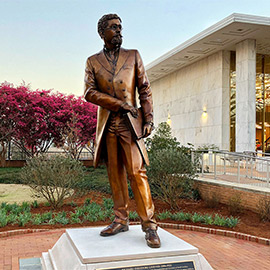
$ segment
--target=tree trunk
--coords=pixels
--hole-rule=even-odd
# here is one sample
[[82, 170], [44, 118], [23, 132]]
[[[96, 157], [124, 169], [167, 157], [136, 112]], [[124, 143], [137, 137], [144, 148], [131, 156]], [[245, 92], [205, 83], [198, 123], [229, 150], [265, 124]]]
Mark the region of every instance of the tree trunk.
[[0, 144], [1, 145], [0, 150], [0, 167], [6, 167], [6, 159], [7, 147], [7, 143], [4, 141], [3, 140]]

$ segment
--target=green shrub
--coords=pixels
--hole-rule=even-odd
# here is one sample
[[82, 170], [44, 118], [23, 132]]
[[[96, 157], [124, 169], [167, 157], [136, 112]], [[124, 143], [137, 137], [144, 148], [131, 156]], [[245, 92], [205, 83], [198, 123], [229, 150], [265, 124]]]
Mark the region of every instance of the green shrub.
[[163, 220], [171, 218], [172, 215], [171, 212], [170, 212], [166, 210], [167, 211], [164, 211], [158, 214], [157, 217], [159, 220]]
[[84, 217], [84, 221], [85, 220], [92, 222], [97, 222], [98, 220], [97, 216], [92, 214], [88, 214]]
[[56, 155], [49, 158], [42, 156], [33, 158], [27, 162], [27, 165], [22, 169], [21, 174], [22, 179], [24, 184], [28, 185], [37, 193], [42, 196], [50, 203], [53, 208], [59, 208], [63, 203], [64, 199], [69, 197], [73, 195], [73, 190], [77, 182], [82, 180], [84, 177], [84, 171], [82, 163], [79, 161], [59, 155]]
[[213, 222], [214, 225], [221, 226], [225, 227], [226, 225], [226, 218], [223, 217], [218, 215], [219, 214], [215, 214]]
[[12, 214], [18, 215], [23, 212], [30, 212], [31, 208], [29, 204], [26, 202], [24, 202], [21, 206], [15, 203], [11, 204], [6, 204], [5, 208], [7, 212], [11, 213]]
[[[109, 219], [113, 220], [114, 218], [112, 206], [110, 200], [106, 199], [105, 201], [108, 205], [104, 208], [104, 203], [100, 205], [94, 202], [87, 205], [76, 207], [74, 212], [70, 212], [68, 213], [64, 211], [60, 212], [46, 212], [42, 214], [32, 214], [29, 212], [24, 212], [23, 207], [16, 205], [17, 204], [10, 205], [3, 203], [1, 204], [0, 213], [0, 227], [4, 227], [9, 224], [17, 224], [20, 226], [25, 226], [28, 222], [34, 225], [49, 224], [59, 224], [66, 225], [70, 223], [75, 224], [80, 224], [84, 221], [96, 222], [99, 221], [104, 221], [109, 218]], [[190, 221], [197, 223], [207, 224], [233, 228], [239, 223], [239, 219], [234, 217], [223, 217], [216, 214], [213, 219], [212, 215], [202, 215], [198, 213], [192, 213], [179, 212], [173, 213], [167, 210], [158, 214], [157, 218], [161, 220], [170, 219], [177, 221]], [[129, 214], [129, 220], [139, 220], [139, 215], [135, 212], [131, 211]], [[16, 214], [12, 213], [11, 211], [17, 212]], [[19, 208], [21, 212], [18, 212]]]
[[192, 161], [191, 154], [192, 146], [186, 147], [181, 145], [176, 139], [172, 137], [170, 127], [165, 123], [161, 123], [158, 127], [156, 132], [152, 138], [147, 139], [147, 147], [150, 161], [150, 165], [147, 169], [147, 173], [151, 190], [154, 196], [160, 198], [167, 203], [174, 209], [178, 209], [177, 200], [178, 198], [183, 197], [193, 198], [194, 193], [193, 182], [196, 172], [197, 163]]
[[18, 221], [18, 215], [14, 214], [10, 213], [12, 214], [10, 214], [7, 216], [8, 220], [8, 223], [11, 224], [16, 224]]
[[197, 223], [204, 223], [205, 221], [205, 220], [204, 216], [195, 212], [192, 216], [191, 219], [192, 222]]
[[67, 212], [63, 211], [55, 214], [54, 215], [53, 219], [50, 220], [50, 224], [58, 224], [56, 223], [65, 225], [69, 224], [69, 220], [66, 215], [66, 213]]
[[98, 220], [101, 221], [105, 221], [107, 217], [107, 216], [106, 212], [102, 210], [103, 211], [100, 211], [97, 215]]
[[192, 214], [187, 212], [188, 213], [184, 213], [184, 214], [185, 219], [183, 220], [187, 221], [191, 221], [192, 217]]
[[69, 204], [70, 206], [75, 207], [78, 205], [73, 201], [72, 200]]
[[207, 196], [204, 199], [205, 202], [207, 207], [213, 208], [217, 208], [219, 205], [220, 200], [219, 195], [218, 193], [214, 192], [209, 192]]
[[95, 169], [92, 167], [87, 168], [85, 173], [84, 178], [79, 181], [76, 182], [74, 187], [76, 192], [77, 196], [80, 196], [85, 194], [92, 190], [94, 190], [102, 192], [109, 194], [111, 194], [111, 191], [109, 181], [107, 175], [106, 167], [105, 166], [101, 166]]
[[[161, 150], [157, 152], [155, 156], [150, 156], [150, 165], [147, 170], [147, 173], [151, 191], [154, 197], [157, 197], [169, 204], [173, 208], [177, 208], [177, 200], [179, 196], [178, 190], [180, 187], [180, 180], [176, 174], [168, 172], [169, 168], [173, 170], [170, 163], [172, 160], [172, 154], [176, 154], [174, 150], [170, 149], [171, 150]], [[175, 160], [178, 161], [178, 159], [176, 156]]]
[[75, 217], [79, 218], [84, 216], [84, 212], [85, 213], [83, 208], [81, 207], [77, 207], [74, 213], [74, 217]]
[[32, 207], [34, 208], [38, 208], [39, 206], [38, 202], [36, 201], [38, 200], [34, 200], [32, 203]]
[[20, 173], [21, 173], [21, 168], [0, 168], [0, 183], [9, 184], [22, 184], [22, 181]]
[[30, 212], [31, 208], [30, 204], [27, 202], [23, 202], [21, 206], [21, 211], [24, 212]]
[[190, 213], [179, 212], [175, 212], [177, 213], [172, 214], [171, 218], [173, 219], [171, 220], [182, 221], [186, 221], [187, 219], [187, 214], [188, 214]]
[[228, 227], [232, 228], [236, 226], [238, 224], [239, 220], [238, 218], [230, 217], [231, 218], [226, 218], [225, 221], [225, 226]]
[[154, 134], [151, 138], [147, 138], [146, 141], [146, 147], [149, 154], [155, 153], [157, 151], [165, 149], [165, 150], [170, 148], [172, 149], [180, 147], [180, 144], [175, 137], [172, 136], [171, 129], [169, 125], [165, 122], [161, 122], [158, 126]]
[[79, 218], [75, 216], [72, 216], [71, 214], [70, 220], [71, 224], [81, 224], [82, 222], [83, 221]]
[[98, 204], [94, 202], [92, 203], [91, 204], [87, 206], [83, 206], [83, 209], [82, 209], [84, 212], [84, 214], [88, 214], [96, 216], [102, 211], [102, 207]]
[[42, 223], [42, 219], [41, 214], [35, 214], [34, 216], [33, 214], [31, 221], [33, 225], [40, 225]]
[[132, 211], [130, 212], [129, 213], [129, 219], [132, 220], [139, 220], [139, 217], [137, 213], [138, 212]]
[[242, 202], [241, 195], [238, 193], [236, 193], [230, 197], [229, 200], [228, 204], [229, 208], [229, 211], [231, 215], [234, 215], [242, 212], [243, 208], [242, 206]]
[[41, 215], [41, 223], [48, 223], [53, 217], [53, 215], [51, 211], [50, 212], [46, 212]]
[[215, 150], [219, 150], [219, 147], [217, 145], [213, 144], [204, 144], [200, 146], [198, 146], [196, 150], [198, 151], [202, 151]]
[[257, 206], [258, 212], [261, 220], [266, 221], [270, 221], [270, 197], [268, 196], [264, 196], [266, 197], [261, 198], [258, 203]]
[[18, 224], [20, 227], [24, 227], [31, 219], [32, 216], [31, 213], [27, 212], [29, 213], [20, 213], [18, 217]]
[[110, 198], [103, 198], [103, 207], [108, 210], [113, 208], [114, 206], [113, 200]]
[[201, 195], [199, 190], [197, 186], [196, 188], [196, 185], [194, 185], [192, 191], [192, 196], [193, 200], [197, 201], [201, 200]]
[[238, 224], [239, 220], [238, 218], [230, 217], [223, 217], [216, 214], [213, 219], [212, 215], [206, 215], [208, 214], [202, 215], [200, 214], [195, 212], [193, 215], [189, 213], [179, 212], [178, 212], [171, 215], [172, 220], [181, 221], [191, 221], [195, 223], [200, 223], [208, 225], [215, 225], [220, 226], [233, 228], [234, 227]]
[[5, 210], [1, 209], [0, 212], [0, 227], [5, 227], [8, 223], [8, 219], [7, 214]]
[[0, 211], [2, 209], [6, 209], [6, 208], [8, 204], [6, 202], [2, 202], [0, 206]]
[[84, 204], [85, 205], [89, 205], [91, 203], [91, 199], [90, 198], [86, 198]]
[[213, 220], [212, 215], [204, 215], [203, 218], [203, 223], [207, 225], [212, 225], [213, 224]]
[[113, 209], [108, 209], [104, 211], [104, 213], [106, 217], [107, 218], [112, 219], [110, 218], [114, 217], [114, 213]]

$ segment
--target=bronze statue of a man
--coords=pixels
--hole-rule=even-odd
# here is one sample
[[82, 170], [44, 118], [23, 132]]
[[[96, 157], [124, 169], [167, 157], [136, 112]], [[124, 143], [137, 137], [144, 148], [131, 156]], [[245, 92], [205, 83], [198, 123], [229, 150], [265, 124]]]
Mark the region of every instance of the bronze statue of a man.
[[144, 120], [143, 129], [144, 138], [149, 136], [152, 130], [153, 124], [153, 112], [152, 95], [149, 82], [138, 50], [129, 50], [121, 48], [122, 40], [122, 30], [121, 19], [115, 14], [109, 14], [103, 16], [98, 23], [98, 33], [104, 42], [104, 46], [103, 50], [87, 59], [85, 74], [85, 99], [99, 106], [98, 109], [98, 118], [96, 132], [96, 146], [94, 160], [94, 166], [96, 167], [101, 159], [105, 161], [113, 197], [115, 218], [112, 224], [101, 231], [100, 236], [110, 236], [128, 230], [128, 218], [129, 214], [128, 207], [129, 200], [126, 173], [128, 176], [137, 206], [137, 212], [140, 218], [142, 226], [142, 230], [146, 233], [145, 237], [148, 245], [153, 248], [160, 247], [160, 240], [157, 234], [157, 225], [154, 216], [154, 207], [146, 174], [146, 170], [144, 164], [147, 160], [145, 148], [143, 143], [135, 142], [126, 122], [125, 114], [130, 112], [133, 117], [137, 117], [138, 111], [136, 103], [136, 88], [138, 92], [140, 104]]

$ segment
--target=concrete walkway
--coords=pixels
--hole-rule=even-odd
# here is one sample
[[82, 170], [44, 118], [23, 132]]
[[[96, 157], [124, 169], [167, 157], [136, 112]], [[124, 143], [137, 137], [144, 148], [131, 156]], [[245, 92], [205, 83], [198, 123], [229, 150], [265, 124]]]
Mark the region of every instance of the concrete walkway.
[[[254, 269], [266, 270], [270, 270], [270, 247], [256, 243], [238, 239], [216, 235], [206, 234], [207, 233], [170, 229], [165, 229], [168, 231], [198, 248], [214, 269], [223, 270], [229, 269], [234, 270], [256, 270]], [[59, 229], [50, 231], [18, 235], [0, 238], [0, 270], [19, 270], [19, 259], [38, 257], [41, 257], [41, 253], [46, 251], [53, 246], [65, 230], [63, 229]]]

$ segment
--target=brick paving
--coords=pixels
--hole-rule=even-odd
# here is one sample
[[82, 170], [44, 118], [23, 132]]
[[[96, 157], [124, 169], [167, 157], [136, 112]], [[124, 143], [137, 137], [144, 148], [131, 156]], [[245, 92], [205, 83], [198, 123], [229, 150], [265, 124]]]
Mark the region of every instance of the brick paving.
[[[266, 270], [270, 270], [270, 248], [269, 246], [243, 240], [218, 235], [214, 235], [201, 232], [188, 231], [173, 229], [165, 229], [170, 232], [197, 247], [214, 269], [221, 270], [235, 270], [239, 269], [244, 270], [251, 270], [255, 269]], [[15, 235], [7, 237], [0, 238], [0, 270], [19, 270], [19, 259], [37, 257], [41, 257], [41, 253], [46, 251], [53, 246], [65, 230], [63, 229], [42, 232], [36, 232], [28, 234]]]
[[270, 270], [270, 247], [268, 246], [233, 238], [217, 235], [208, 234], [200, 232], [194, 232], [181, 230], [169, 229], [165, 229], [173, 234], [198, 248], [200, 253], [205, 257], [213, 268], [219, 270], [265, 270]]
[[19, 270], [19, 259], [24, 258], [41, 257], [42, 252], [45, 252], [53, 246], [59, 238], [65, 231], [65, 228], [60, 230], [56, 230], [26, 234], [11, 236], [3, 238], [0, 238], [0, 270]]

